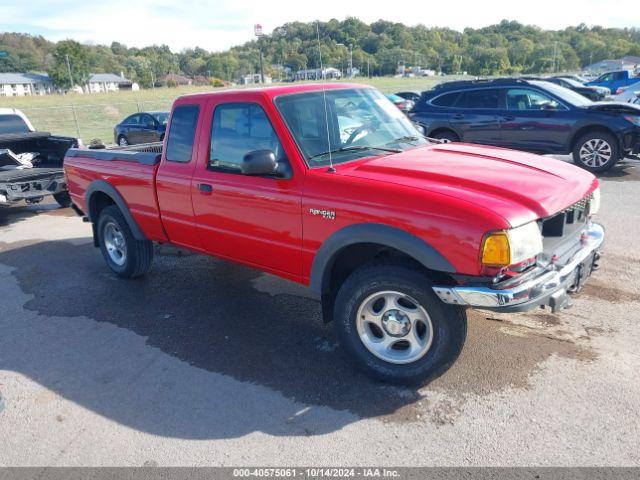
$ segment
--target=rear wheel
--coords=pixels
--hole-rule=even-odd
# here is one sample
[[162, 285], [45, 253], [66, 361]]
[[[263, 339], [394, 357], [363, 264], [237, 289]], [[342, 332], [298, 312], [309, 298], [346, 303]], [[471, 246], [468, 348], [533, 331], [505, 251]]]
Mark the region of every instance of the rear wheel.
[[145, 240], [136, 240], [121, 212], [115, 205], [109, 205], [102, 210], [98, 219], [97, 230], [101, 252], [109, 268], [117, 275], [123, 278], [134, 278], [146, 274], [150, 269], [153, 257], [153, 247], [152, 242]]
[[66, 208], [70, 207], [72, 203], [71, 198], [68, 191], [64, 191], [54, 194], [53, 196], [55, 200], [62, 208]]
[[608, 170], [620, 159], [620, 149], [617, 140], [612, 134], [602, 131], [595, 131], [584, 134], [577, 140], [573, 150], [573, 158], [575, 163], [579, 166], [589, 171], [596, 173]]
[[453, 132], [446, 130], [448, 131], [443, 131], [439, 132], [431, 137], [436, 139], [441, 140], [445, 143], [459, 142], [460, 140], [459, 136]]
[[118, 145], [122, 147], [128, 146], [129, 144], [129, 142], [127, 138], [123, 135], [122, 135], [118, 137]]
[[466, 337], [466, 314], [464, 309], [456, 306], [444, 304], [431, 290], [432, 283], [426, 274], [410, 265], [399, 263], [372, 263], [357, 270], [344, 282], [337, 295], [334, 313], [334, 324], [339, 341], [351, 355], [356, 364], [367, 373], [380, 380], [404, 384], [413, 384], [433, 379], [446, 371], [459, 355]]

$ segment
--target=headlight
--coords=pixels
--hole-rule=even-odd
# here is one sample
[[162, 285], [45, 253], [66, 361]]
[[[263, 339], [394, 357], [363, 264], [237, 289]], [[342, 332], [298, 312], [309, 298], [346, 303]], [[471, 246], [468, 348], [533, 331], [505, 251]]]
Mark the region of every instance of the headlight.
[[593, 191], [591, 200], [589, 206], [589, 215], [594, 215], [598, 213], [600, 209], [601, 203], [601, 194], [600, 187], [598, 187]]
[[481, 261], [483, 265], [500, 267], [518, 264], [536, 256], [543, 251], [542, 235], [536, 221], [513, 229], [492, 233], [486, 236], [483, 243]]

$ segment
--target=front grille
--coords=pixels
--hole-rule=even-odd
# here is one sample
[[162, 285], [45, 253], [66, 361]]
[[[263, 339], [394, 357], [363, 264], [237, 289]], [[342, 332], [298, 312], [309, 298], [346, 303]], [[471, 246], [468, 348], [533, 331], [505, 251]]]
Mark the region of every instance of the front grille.
[[554, 215], [541, 221], [541, 228], [543, 237], [562, 237], [574, 231], [576, 227], [579, 227], [586, 223], [589, 212], [589, 206], [594, 194], [590, 194], [569, 207]]

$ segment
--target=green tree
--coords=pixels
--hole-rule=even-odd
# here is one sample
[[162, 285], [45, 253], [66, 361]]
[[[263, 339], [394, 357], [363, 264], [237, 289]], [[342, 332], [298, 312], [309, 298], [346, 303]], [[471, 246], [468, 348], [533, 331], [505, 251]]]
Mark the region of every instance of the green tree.
[[48, 73], [55, 85], [63, 89], [68, 89], [76, 85], [83, 85], [87, 83], [89, 76], [89, 69], [87, 49], [88, 48], [75, 41], [71, 40], [66, 40], [58, 42], [53, 52], [53, 61], [49, 68]]

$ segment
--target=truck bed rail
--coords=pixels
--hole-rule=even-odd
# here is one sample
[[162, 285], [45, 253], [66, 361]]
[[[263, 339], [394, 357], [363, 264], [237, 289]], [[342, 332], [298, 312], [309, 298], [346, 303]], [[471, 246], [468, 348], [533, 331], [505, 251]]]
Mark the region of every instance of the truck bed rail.
[[150, 143], [121, 148], [93, 149], [68, 149], [66, 157], [77, 157], [90, 158], [105, 161], [118, 161], [133, 162], [146, 165], [157, 165], [160, 161], [163, 145], [162, 143]]

